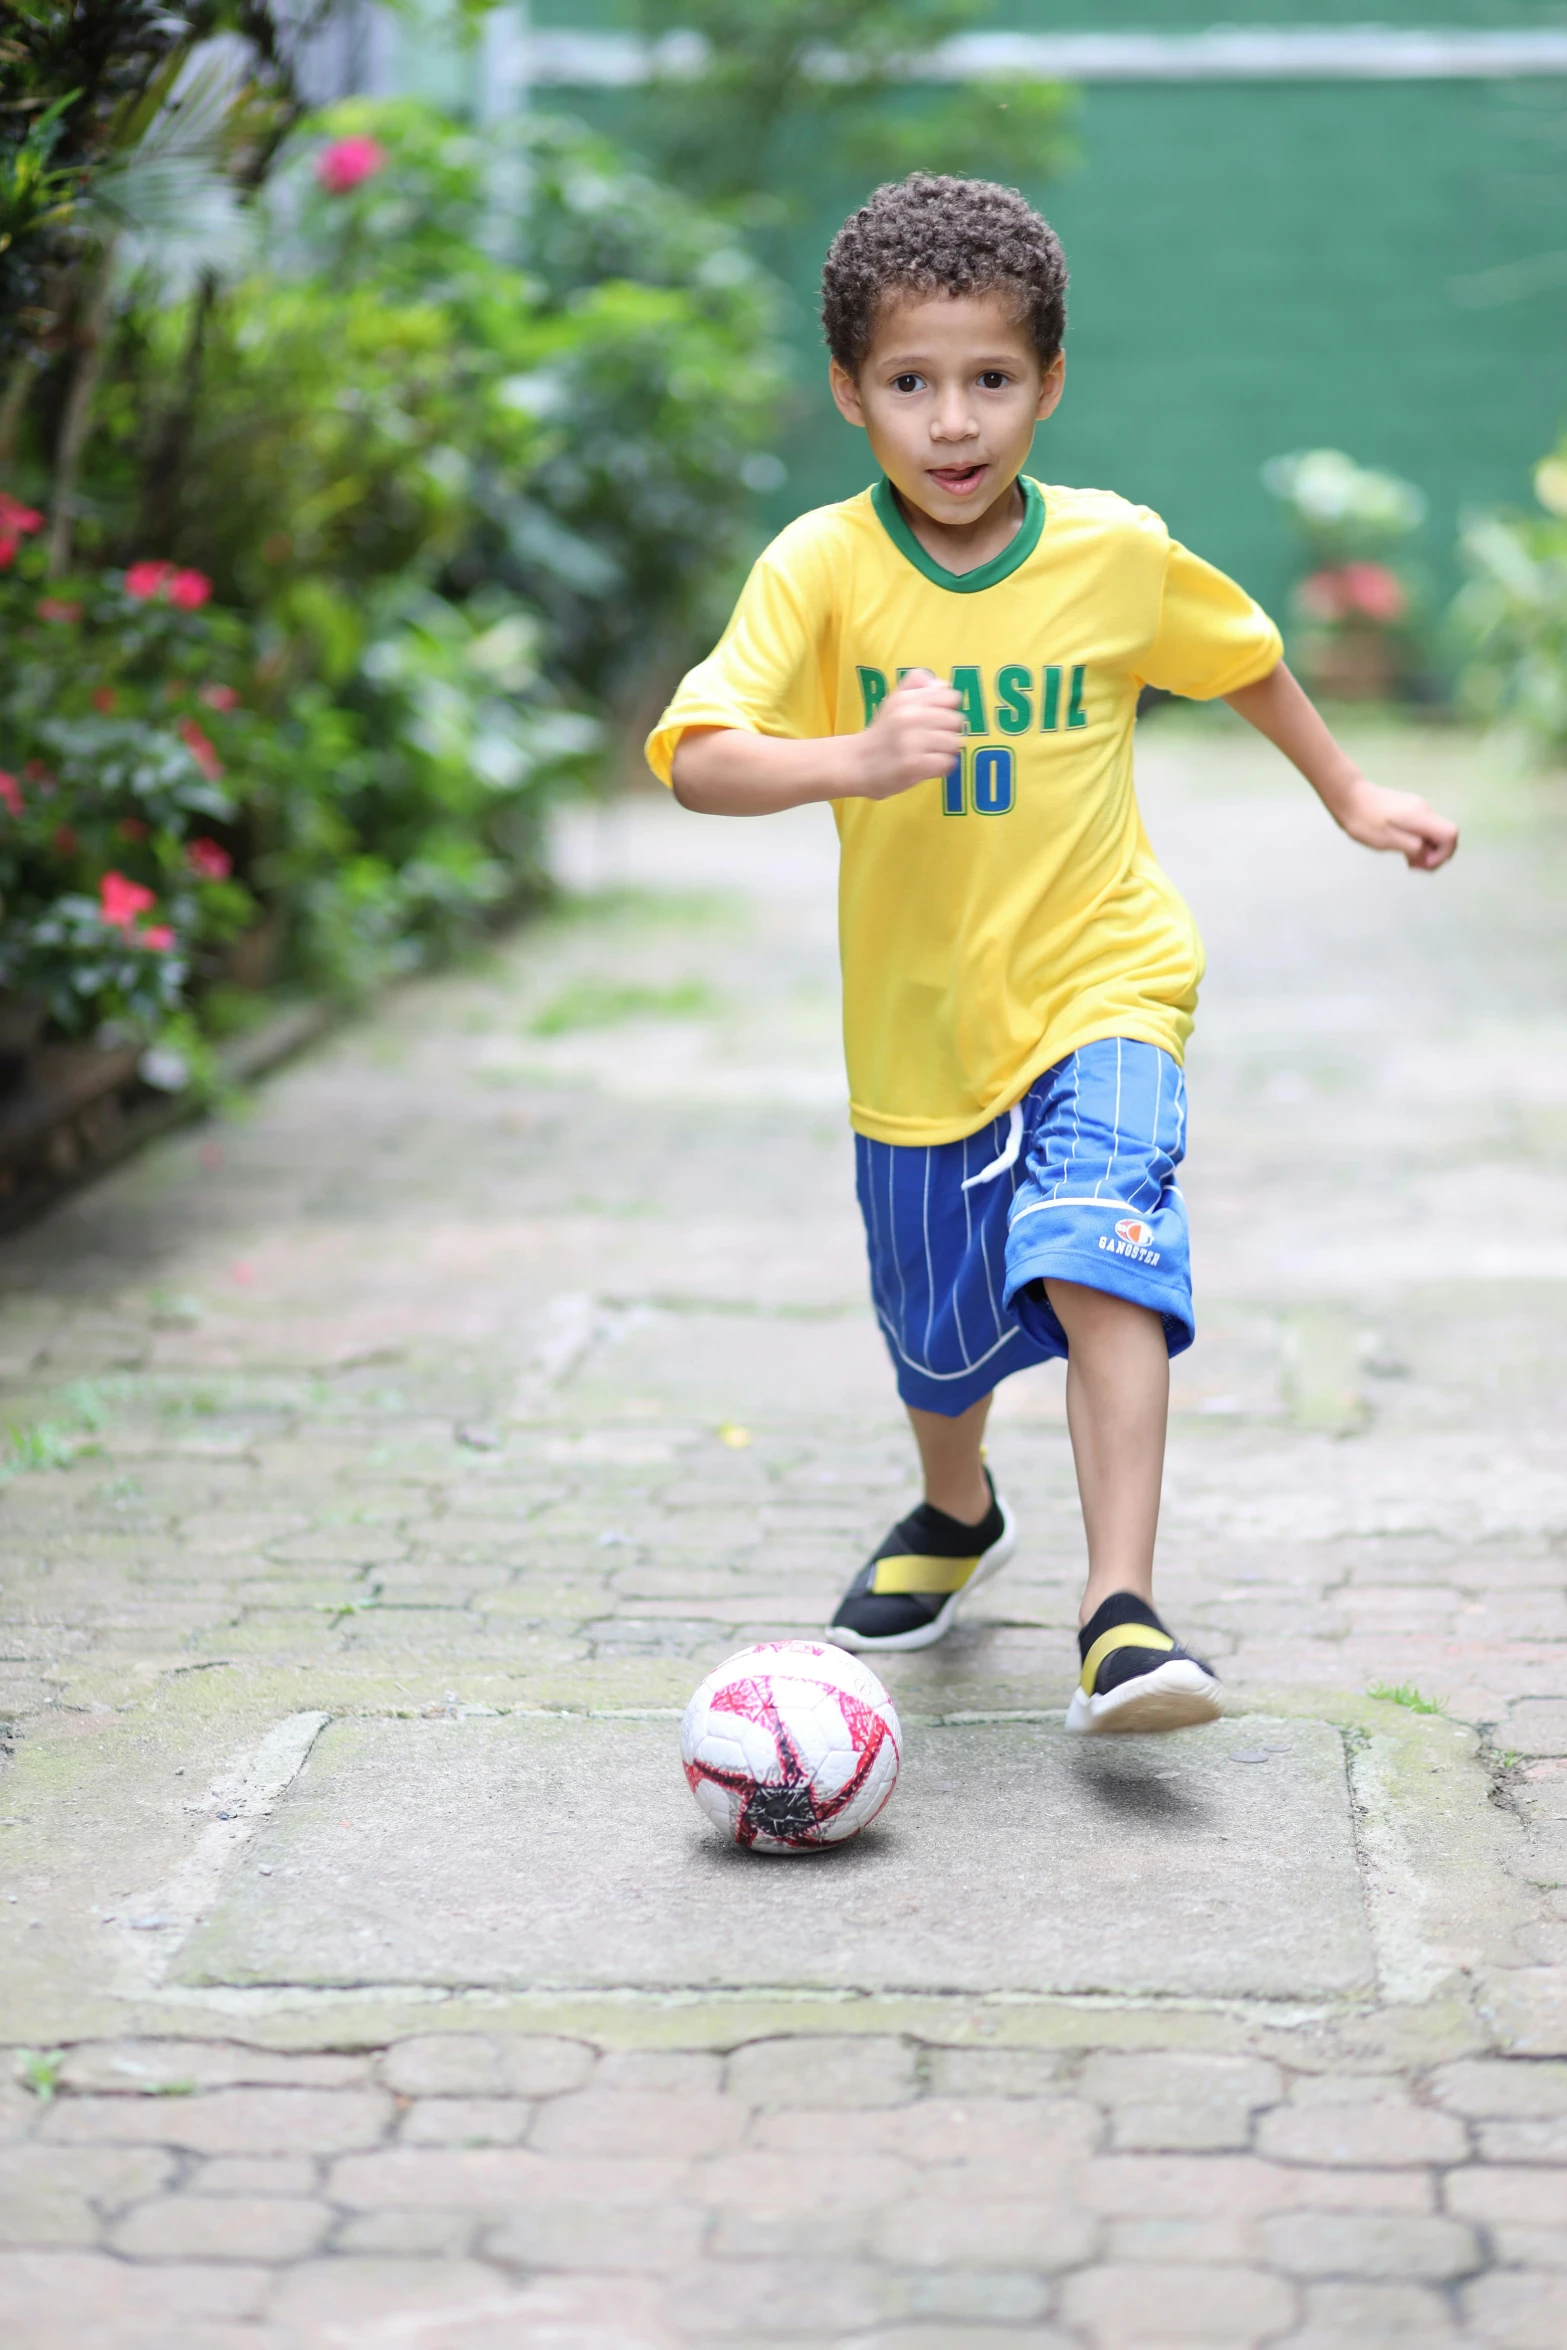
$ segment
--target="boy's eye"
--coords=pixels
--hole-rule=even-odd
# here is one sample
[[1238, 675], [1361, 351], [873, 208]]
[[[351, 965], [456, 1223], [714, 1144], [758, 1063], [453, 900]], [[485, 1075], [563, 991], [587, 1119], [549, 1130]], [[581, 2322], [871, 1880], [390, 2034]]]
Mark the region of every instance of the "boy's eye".
[[982, 387], [988, 390], [998, 390], [1005, 387], [1010, 379], [1004, 371], [992, 369], [982, 372], [979, 381]]
[[906, 372], [894, 378], [892, 388], [900, 392], [909, 393], [921, 389], [922, 379], [916, 373]]

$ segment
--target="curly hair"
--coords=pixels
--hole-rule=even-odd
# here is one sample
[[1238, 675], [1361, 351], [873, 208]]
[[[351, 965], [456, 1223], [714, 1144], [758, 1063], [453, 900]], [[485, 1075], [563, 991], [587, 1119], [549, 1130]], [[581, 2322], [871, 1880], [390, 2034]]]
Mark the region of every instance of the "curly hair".
[[1001, 291], [1011, 297], [1044, 365], [1060, 351], [1065, 328], [1066, 262], [1056, 233], [1017, 191], [983, 180], [917, 173], [900, 182], [884, 184], [846, 221], [833, 240], [823, 269], [821, 311], [824, 334], [832, 357], [850, 374], [858, 373], [874, 333], [879, 305], [892, 293], [959, 296]]

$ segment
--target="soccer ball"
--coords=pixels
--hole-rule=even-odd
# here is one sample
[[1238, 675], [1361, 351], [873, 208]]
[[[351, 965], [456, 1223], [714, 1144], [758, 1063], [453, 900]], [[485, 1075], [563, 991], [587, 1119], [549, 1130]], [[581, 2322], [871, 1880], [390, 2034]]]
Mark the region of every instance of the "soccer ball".
[[704, 1813], [742, 1848], [769, 1855], [820, 1850], [855, 1836], [877, 1816], [892, 1794], [899, 1771], [901, 1733], [896, 1713], [881, 1683], [860, 1659], [829, 1644], [806, 1641], [764, 1642], [734, 1655], [708, 1675], [691, 1699], [682, 1721], [682, 1758], [691, 1790]]

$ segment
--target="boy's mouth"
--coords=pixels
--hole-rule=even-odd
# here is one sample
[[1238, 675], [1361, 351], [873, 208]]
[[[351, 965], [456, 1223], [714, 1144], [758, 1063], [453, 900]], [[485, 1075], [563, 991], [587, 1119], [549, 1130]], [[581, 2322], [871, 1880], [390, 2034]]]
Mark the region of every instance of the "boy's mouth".
[[982, 461], [975, 461], [966, 464], [927, 468], [927, 478], [946, 494], [960, 498], [970, 495], [980, 484], [988, 473], [988, 464]]

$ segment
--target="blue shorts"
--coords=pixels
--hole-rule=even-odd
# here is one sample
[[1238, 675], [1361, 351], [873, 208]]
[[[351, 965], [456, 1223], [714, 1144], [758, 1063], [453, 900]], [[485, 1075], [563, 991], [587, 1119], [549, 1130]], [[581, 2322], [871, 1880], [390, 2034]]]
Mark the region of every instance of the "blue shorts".
[[1068, 1353], [1067, 1340], [1041, 1285], [1054, 1277], [1123, 1297], [1161, 1315], [1171, 1356], [1191, 1345], [1194, 1336], [1185, 1203], [1174, 1178], [1185, 1147], [1186, 1105], [1183, 1072], [1170, 1055], [1146, 1043], [1111, 1038], [1085, 1045], [1039, 1077], [1012, 1112], [963, 1140], [928, 1147], [887, 1144], [856, 1135], [857, 1189], [868, 1238], [872, 1295], [905, 1403], [952, 1417], [963, 1412], [1012, 1372]]

